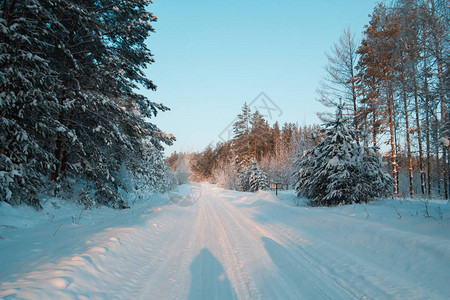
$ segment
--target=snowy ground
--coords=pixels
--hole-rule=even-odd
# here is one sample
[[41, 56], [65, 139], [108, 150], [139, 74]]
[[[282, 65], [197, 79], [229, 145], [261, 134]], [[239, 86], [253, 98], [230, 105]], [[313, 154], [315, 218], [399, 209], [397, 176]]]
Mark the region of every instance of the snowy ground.
[[277, 197], [271, 192], [247, 193], [223, 190], [211, 184], [183, 185], [177, 193], [172, 193], [170, 202], [167, 195], [153, 198], [147, 203], [139, 203], [129, 210], [119, 211], [103, 208], [85, 212], [73, 205], [57, 205], [50, 200], [46, 203], [44, 213], [37, 214], [27, 207], [12, 208], [0, 202], [0, 297], [7, 299], [17, 298], [34, 299], [225, 299], [347, 299], [351, 298], [402, 299], [447, 299], [450, 294], [450, 207], [446, 202], [429, 202], [428, 219], [424, 202], [387, 200], [367, 205], [354, 205], [331, 208], [309, 208], [295, 198], [292, 192], [283, 192]]

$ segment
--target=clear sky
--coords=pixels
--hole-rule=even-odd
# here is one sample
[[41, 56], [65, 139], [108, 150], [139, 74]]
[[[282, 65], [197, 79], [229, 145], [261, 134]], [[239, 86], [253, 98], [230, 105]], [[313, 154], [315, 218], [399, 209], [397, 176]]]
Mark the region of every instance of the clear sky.
[[[223, 1], [211, 0], [155, 0], [149, 8], [159, 19], [153, 25], [156, 31], [148, 40], [148, 44], [157, 61], [146, 70], [146, 74], [158, 87], [157, 92], [144, 92], [152, 101], [165, 103], [172, 111], [159, 114], [153, 121], [164, 131], [174, 134], [177, 139], [174, 145], [166, 149], [166, 155], [176, 151], [199, 151], [227, 136], [223, 132], [241, 110], [244, 102], [250, 103], [263, 91], [272, 102], [265, 98], [266, 106], [275, 110], [269, 111], [261, 107], [261, 112], [266, 115], [271, 124], [277, 119], [280, 123], [297, 121], [299, 125], [320, 123], [316, 113], [327, 109], [316, 102], [316, 90], [321, 79], [324, 75], [324, 67], [327, 61], [324, 52], [329, 50], [343, 32], [344, 28], [349, 27], [359, 38], [369, 20], [368, 16], [379, 1], [365, 0], [235, 0]], [[264, 106], [259, 98], [253, 105]]]

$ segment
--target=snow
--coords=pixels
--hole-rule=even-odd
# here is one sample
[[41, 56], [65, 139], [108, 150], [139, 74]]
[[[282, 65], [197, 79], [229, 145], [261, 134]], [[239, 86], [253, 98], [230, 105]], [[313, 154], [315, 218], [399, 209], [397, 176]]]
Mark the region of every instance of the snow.
[[199, 198], [190, 205], [176, 205], [177, 201], [171, 201], [168, 195], [151, 195], [135, 203], [131, 209], [119, 211], [103, 207], [85, 211], [79, 206], [56, 199], [46, 199], [43, 211], [39, 213], [28, 207], [13, 207], [0, 202], [0, 297], [6, 299], [20, 298], [31, 299], [257, 299], [352, 299], [369, 298], [388, 299], [447, 299], [450, 292], [448, 281], [450, 274], [450, 210], [448, 202], [440, 201], [383, 200], [372, 203], [334, 207], [306, 207], [306, 200], [296, 198], [293, 191], [279, 191], [278, 197], [272, 192], [245, 193], [220, 189], [213, 184], [182, 184], [174, 194]]
[[339, 166], [340, 161], [338, 156], [333, 157], [330, 161], [329, 159], [327, 166], [329, 168], [333, 168], [337, 166], [338, 164]]
[[439, 139], [439, 142], [445, 147], [449, 147], [450, 145], [450, 138], [448, 137], [443, 137]]

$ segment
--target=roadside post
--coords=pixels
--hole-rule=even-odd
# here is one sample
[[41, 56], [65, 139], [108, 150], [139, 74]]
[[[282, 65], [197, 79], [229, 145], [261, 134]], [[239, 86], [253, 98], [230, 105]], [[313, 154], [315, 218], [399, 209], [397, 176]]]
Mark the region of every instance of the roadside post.
[[278, 195], [278, 189], [281, 189], [279, 190], [283, 189], [283, 184], [281, 183], [274, 183], [272, 182], [270, 186], [271, 190], [275, 190], [276, 191], [276, 195]]

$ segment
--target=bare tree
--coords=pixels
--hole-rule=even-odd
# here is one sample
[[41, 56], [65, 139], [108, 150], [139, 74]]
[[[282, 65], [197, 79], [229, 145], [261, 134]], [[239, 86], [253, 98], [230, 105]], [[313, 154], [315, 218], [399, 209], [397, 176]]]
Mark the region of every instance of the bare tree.
[[[358, 128], [360, 123], [359, 117], [360, 115], [358, 107], [358, 98], [356, 82], [356, 67], [359, 55], [357, 53], [358, 43], [350, 28], [346, 28], [336, 44], [331, 47], [331, 53], [326, 53], [328, 63], [325, 68], [326, 74], [318, 91], [319, 95], [319, 101], [325, 105], [331, 107], [337, 107], [341, 100], [345, 112], [353, 121], [355, 128]], [[359, 145], [359, 134], [356, 137]]]

